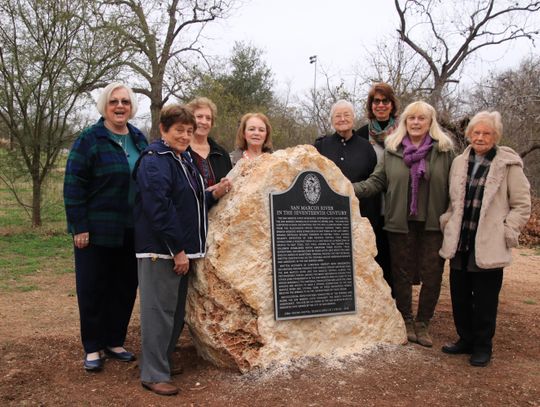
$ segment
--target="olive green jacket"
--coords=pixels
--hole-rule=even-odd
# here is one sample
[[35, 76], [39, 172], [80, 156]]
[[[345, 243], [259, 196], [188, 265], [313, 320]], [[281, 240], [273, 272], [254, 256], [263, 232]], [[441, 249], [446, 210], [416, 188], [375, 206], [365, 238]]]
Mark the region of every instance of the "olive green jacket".
[[[408, 204], [410, 172], [403, 159], [403, 150], [401, 146], [395, 151], [385, 149], [383, 158], [367, 180], [353, 184], [357, 198], [369, 197], [381, 192], [385, 191], [385, 230], [396, 233], [408, 233]], [[440, 231], [439, 220], [440, 215], [444, 213], [448, 207], [449, 199], [449, 171], [455, 155], [454, 151], [439, 151], [438, 142], [434, 140], [432, 151], [428, 154], [429, 159], [426, 166], [426, 176], [429, 180], [427, 217], [425, 224], [425, 231]]]

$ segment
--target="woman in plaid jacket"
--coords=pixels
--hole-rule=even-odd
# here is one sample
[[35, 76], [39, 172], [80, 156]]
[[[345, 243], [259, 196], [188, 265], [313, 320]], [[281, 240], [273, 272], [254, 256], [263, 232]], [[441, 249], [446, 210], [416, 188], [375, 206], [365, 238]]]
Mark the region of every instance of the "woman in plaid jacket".
[[133, 209], [136, 185], [131, 176], [136, 161], [148, 143], [142, 132], [127, 122], [137, 112], [137, 101], [131, 89], [120, 83], [113, 83], [105, 87], [97, 102], [97, 108], [102, 116], [97, 123], [82, 131], [74, 143], [67, 160], [64, 185], [64, 197], [69, 234], [73, 235], [75, 258], [76, 284], [80, 318], [81, 339], [85, 353], [83, 366], [88, 371], [101, 371], [104, 361], [104, 356], [126, 362], [135, 360], [135, 356], [123, 347], [135, 299], [138, 282], [134, 243]]

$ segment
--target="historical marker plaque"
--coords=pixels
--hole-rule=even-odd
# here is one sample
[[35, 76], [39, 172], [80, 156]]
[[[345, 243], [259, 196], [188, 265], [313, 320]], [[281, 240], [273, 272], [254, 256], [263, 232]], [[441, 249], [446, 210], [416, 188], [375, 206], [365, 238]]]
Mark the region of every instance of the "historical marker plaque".
[[278, 320], [355, 313], [354, 275], [350, 207], [350, 198], [336, 193], [330, 187], [322, 174], [314, 171], [307, 171], [299, 174], [289, 189], [282, 193], [270, 193], [274, 283], [275, 317]]

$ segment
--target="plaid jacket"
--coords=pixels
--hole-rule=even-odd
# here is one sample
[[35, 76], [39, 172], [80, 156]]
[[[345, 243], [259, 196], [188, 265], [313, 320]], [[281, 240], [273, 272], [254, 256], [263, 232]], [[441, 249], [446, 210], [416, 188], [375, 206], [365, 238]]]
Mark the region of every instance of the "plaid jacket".
[[[64, 182], [64, 200], [66, 212], [68, 233], [75, 234], [90, 232], [90, 243], [110, 247], [118, 247], [123, 245], [124, 232], [129, 212], [133, 210], [128, 205], [128, 196], [130, 177], [131, 176], [128, 162], [122, 147], [110, 138], [102, 117], [96, 124], [84, 130], [75, 141], [69, 154], [66, 166]], [[128, 124], [130, 134], [138, 150], [142, 151], [148, 144], [144, 134], [132, 125]]]

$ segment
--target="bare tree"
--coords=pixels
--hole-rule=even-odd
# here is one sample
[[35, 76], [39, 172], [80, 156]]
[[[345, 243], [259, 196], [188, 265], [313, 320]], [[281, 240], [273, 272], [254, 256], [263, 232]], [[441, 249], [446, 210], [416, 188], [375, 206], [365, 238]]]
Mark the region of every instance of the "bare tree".
[[136, 0], [104, 0], [104, 3], [112, 7], [106, 17], [109, 22], [109, 27], [114, 36], [126, 43], [126, 51], [131, 55], [126, 64], [135, 75], [143, 80], [139, 86], [135, 86], [133, 90], [150, 98], [151, 126], [151, 139], [159, 138], [158, 126], [160, 110], [172, 95], [182, 97], [181, 91], [186, 79], [186, 73], [190, 71], [193, 63], [204, 63], [205, 56], [199, 41], [202, 31], [207, 23], [220, 18], [225, 18], [234, 5], [235, 0], [150, 0], [143, 2]]
[[[398, 38], [394, 36], [388, 36], [383, 38], [375, 45], [374, 49], [366, 49], [366, 58], [362, 61], [362, 66], [358, 66], [355, 70], [361, 82], [368, 88], [375, 82], [385, 82], [391, 85], [399, 99], [402, 106], [425, 96], [429, 89], [429, 79], [431, 75], [430, 71], [426, 67], [422, 60], [414, 51]], [[366, 94], [363, 99], [367, 98]]]
[[524, 160], [527, 174], [536, 191], [540, 191], [540, 61], [540, 57], [526, 59], [517, 67], [489, 77], [482, 81], [470, 95], [471, 115], [480, 110], [498, 110], [502, 115], [504, 126], [503, 142], [516, 150]]
[[398, 33], [401, 39], [423, 59], [431, 74], [430, 95], [430, 102], [444, 112], [445, 110], [443, 92], [448, 85], [459, 81], [460, 70], [469, 58], [483, 48], [495, 46], [522, 38], [533, 41], [539, 34], [537, 26], [528, 23], [528, 19], [540, 10], [540, 1], [518, 0], [463, 0], [458, 3], [450, 3], [439, 0], [393, 0], [399, 17]]
[[[41, 225], [41, 208], [43, 183], [56, 163], [60, 152], [74, 137], [72, 124], [82, 104], [81, 99], [86, 92], [100, 85], [118, 62], [117, 53], [109, 43], [109, 39], [96, 28], [95, 11], [88, 2], [73, 0], [3, 0], [0, 5], [0, 96], [0, 120], [7, 130], [12, 141], [11, 149], [4, 151], [1, 161], [0, 180], [9, 188], [19, 203], [31, 217], [33, 226]], [[29, 179], [32, 191], [30, 201], [21, 193], [20, 182]]]
[[332, 130], [330, 118], [330, 112], [332, 105], [340, 99], [344, 99], [352, 103], [355, 107], [355, 111], [357, 118], [361, 116], [363, 106], [359, 97], [359, 93], [356, 90], [356, 78], [352, 86], [343, 79], [339, 77], [336, 85], [335, 75], [332, 75], [321, 66], [320, 71], [323, 81], [323, 85], [309, 91], [309, 96], [300, 101], [300, 111], [303, 112], [303, 121], [315, 128], [318, 133], [313, 135], [313, 139], [321, 135], [330, 134]]

